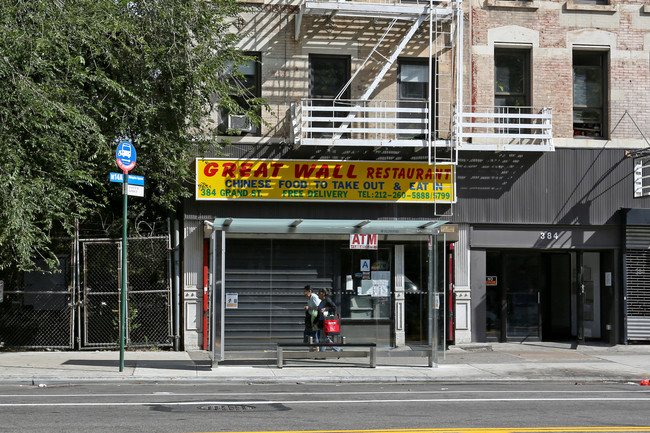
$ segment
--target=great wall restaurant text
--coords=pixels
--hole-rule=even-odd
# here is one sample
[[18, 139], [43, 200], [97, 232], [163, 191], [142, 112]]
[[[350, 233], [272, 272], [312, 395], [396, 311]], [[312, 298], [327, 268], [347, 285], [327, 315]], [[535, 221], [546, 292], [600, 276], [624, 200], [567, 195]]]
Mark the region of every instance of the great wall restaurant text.
[[453, 165], [431, 166], [420, 163], [400, 163], [345, 161], [267, 161], [200, 159], [197, 162], [197, 199], [217, 200], [228, 199], [307, 200], [380, 201], [420, 202], [450, 202], [454, 200], [454, 178]]

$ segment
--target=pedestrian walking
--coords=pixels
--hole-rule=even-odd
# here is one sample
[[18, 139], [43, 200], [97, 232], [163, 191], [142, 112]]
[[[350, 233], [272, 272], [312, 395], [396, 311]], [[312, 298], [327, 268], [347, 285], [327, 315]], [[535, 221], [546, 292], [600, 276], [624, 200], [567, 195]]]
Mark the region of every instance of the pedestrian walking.
[[320, 299], [316, 293], [314, 293], [310, 285], [306, 285], [304, 288], [304, 295], [308, 298], [307, 303], [304, 307], [305, 313], [305, 325], [303, 342], [308, 344], [310, 336], [313, 338], [313, 342], [317, 343], [319, 342], [318, 323], [318, 307], [320, 303]]

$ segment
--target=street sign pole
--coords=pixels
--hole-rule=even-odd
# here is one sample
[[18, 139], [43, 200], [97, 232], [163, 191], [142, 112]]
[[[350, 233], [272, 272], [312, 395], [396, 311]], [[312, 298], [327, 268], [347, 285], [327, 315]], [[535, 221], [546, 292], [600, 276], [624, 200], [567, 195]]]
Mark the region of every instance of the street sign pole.
[[118, 167], [122, 169], [124, 175], [123, 188], [123, 228], [122, 241], [121, 272], [120, 309], [119, 313], [120, 317], [119, 333], [120, 345], [120, 350], [119, 371], [124, 372], [124, 358], [127, 318], [127, 226], [128, 190], [129, 180], [128, 172], [134, 168], [136, 164], [136, 149], [129, 141], [124, 141], [118, 144], [116, 155], [116, 162]]
[[126, 294], [127, 280], [127, 234], [128, 182], [128, 176], [126, 171], [125, 173], [123, 187], [123, 222], [122, 243], [121, 266], [120, 321], [120, 358], [119, 371], [124, 372], [125, 333], [126, 325], [126, 302], [127, 298]]

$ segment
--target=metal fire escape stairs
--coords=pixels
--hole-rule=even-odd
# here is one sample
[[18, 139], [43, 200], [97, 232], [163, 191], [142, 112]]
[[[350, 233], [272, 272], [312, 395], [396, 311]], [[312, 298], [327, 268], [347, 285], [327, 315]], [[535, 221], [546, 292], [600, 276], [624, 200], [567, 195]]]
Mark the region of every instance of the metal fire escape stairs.
[[[295, 38], [300, 39], [300, 30], [304, 15], [320, 15], [339, 20], [361, 18], [386, 19], [388, 24], [383, 34], [336, 97], [334, 103], [338, 101], [345, 105], [342, 99], [346, 91], [372, 61], [380, 63], [381, 67], [359, 98], [347, 103], [345, 110], [348, 114], [338, 120], [339, 124], [329, 140], [328, 147], [332, 147], [343, 144], [341, 139], [360, 113], [378, 117], [363, 118], [365, 122], [374, 121], [379, 122], [387, 120], [383, 116], [389, 114], [373, 112], [363, 106], [371, 97], [385, 76], [417, 32], [425, 23], [429, 21], [429, 94], [425, 110], [427, 118], [425, 125], [428, 129], [426, 140], [400, 141], [400, 145], [415, 147], [428, 146], [427, 160], [430, 165], [448, 164], [456, 166], [458, 153], [456, 140], [458, 129], [455, 120], [457, 112], [455, 101], [462, 101], [462, 67], [462, 0], [446, 0], [440, 1], [428, 0], [424, 2], [396, 0], [395, 4], [387, 3], [383, 0], [371, 0], [367, 2], [340, 0], [323, 0], [315, 1], [305, 0], [296, 19]], [[406, 22], [411, 24], [397, 44], [389, 37], [405, 27], [395, 25]], [[390, 114], [397, 116], [398, 108]]]

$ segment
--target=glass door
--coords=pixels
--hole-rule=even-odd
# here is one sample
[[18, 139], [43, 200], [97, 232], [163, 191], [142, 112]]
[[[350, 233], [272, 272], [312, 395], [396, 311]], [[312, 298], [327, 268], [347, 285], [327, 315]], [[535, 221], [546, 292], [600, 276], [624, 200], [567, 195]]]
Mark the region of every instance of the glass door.
[[392, 343], [392, 274], [391, 270], [392, 256], [392, 249], [386, 248], [381, 248], [377, 250], [355, 250], [343, 249], [341, 253], [341, 276], [342, 280], [341, 301], [341, 316], [342, 330], [349, 342], [376, 342], [378, 347], [390, 347]]
[[540, 255], [535, 253], [524, 253], [522, 254], [504, 254], [503, 263], [506, 272], [505, 291], [507, 309], [506, 314], [506, 340], [540, 339], [540, 310], [539, 306], [540, 296]]
[[512, 341], [535, 340], [541, 339], [541, 322], [540, 295], [545, 279], [541, 272], [541, 254], [536, 252], [514, 252], [504, 253], [496, 252], [487, 252], [486, 271], [486, 338], [491, 341]]

